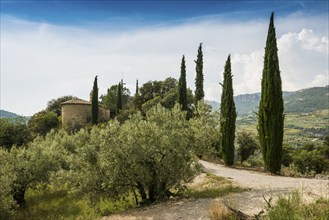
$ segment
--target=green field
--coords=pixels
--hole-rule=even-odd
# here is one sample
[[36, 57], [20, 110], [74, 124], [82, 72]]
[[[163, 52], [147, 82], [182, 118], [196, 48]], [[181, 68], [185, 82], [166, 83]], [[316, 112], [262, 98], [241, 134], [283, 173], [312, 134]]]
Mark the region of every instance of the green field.
[[[321, 139], [324, 135], [329, 134], [329, 109], [324, 109], [326, 110], [322, 110], [309, 113], [287, 113], [285, 117], [284, 136], [284, 143], [286, 143], [295, 146], [302, 146], [303, 144], [312, 142], [316, 144], [317, 143], [321, 143], [322, 141]], [[257, 120], [256, 116], [237, 117], [237, 132], [244, 130], [253, 134], [256, 136], [257, 134]]]

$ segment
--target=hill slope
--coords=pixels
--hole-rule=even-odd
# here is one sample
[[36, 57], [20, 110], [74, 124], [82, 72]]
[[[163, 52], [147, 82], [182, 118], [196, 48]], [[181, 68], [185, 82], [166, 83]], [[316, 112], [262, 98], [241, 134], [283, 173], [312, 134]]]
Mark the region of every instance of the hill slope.
[[329, 107], [329, 87], [327, 86], [325, 87], [316, 87], [297, 91], [286, 97], [284, 97], [285, 103], [285, 112], [294, 113], [306, 113], [318, 110], [328, 109]]
[[20, 116], [14, 113], [3, 110], [0, 110], [0, 118], [15, 118], [20, 117]]
[[[305, 89], [300, 90], [293, 92], [283, 92], [283, 96], [285, 104], [285, 113], [307, 113], [319, 110], [329, 109], [329, 86], [324, 87], [316, 87]], [[257, 108], [259, 104], [260, 97], [260, 93], [254, 93], [252, 94], [246, 94], [235, 96], [234, 99], [238, 115], [246, 115], [254, 113], [252, 112], [257, 112]], [[214, 111], [219, 110], [220, 105], [217, 101], [211, 101], [207, 103], [212, 106]]]

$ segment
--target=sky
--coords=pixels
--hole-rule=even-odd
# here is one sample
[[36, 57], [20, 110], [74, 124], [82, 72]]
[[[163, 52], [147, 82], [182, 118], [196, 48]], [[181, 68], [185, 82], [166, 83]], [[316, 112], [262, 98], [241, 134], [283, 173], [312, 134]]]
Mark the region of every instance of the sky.
[[275, 23], [283, 91], [293, 91], [310, 87], [328, 85], [328, 21], [329, 1], [266, 0], [249, 1], [245, 0], [227, 1], [168, 0], [164, 1], [76, 1], [60, 0], [54, 1], [30, 0], [0, 0], [0, 46], [1, 82], [0, 109], [26, 116], [30, 116], [46, 108], [48, 101], [66, 95], [72, 95], [88, 101], [94, 78], [98, 74], [99, 94], [105, 94], [108, 88], [123, 79], [133, 95], [137, 78], [141, 84], [154, 80], [163, 80], [168, 77], [179, 78], [181, 58], [185, 55], [187, 70], [187, 86], [194, 90], [195, 72], [195, 62], [198, 46], [202, 42], [204, 62], [204, 79], [205, 99], [220, 102], [221, 90], [219, 83], [223, 80], [224, 64], [229, 54], [231, 55], [234, 95], [259, 92], [263, 65], [264, 50], [270, 15], [275, 11]]

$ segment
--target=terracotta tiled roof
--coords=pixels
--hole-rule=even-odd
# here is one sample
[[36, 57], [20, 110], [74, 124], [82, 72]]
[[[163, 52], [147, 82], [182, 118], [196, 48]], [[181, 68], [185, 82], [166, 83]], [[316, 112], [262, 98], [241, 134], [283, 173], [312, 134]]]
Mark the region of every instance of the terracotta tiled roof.
[[73, 105], [71, 104], [75, 105], [73, 104], [82, 105], [91, 105], [91, 102], [84, 100], [76, 98], [73, 98], [73, 99], [66, 101], [60, 104], [63, 105]]

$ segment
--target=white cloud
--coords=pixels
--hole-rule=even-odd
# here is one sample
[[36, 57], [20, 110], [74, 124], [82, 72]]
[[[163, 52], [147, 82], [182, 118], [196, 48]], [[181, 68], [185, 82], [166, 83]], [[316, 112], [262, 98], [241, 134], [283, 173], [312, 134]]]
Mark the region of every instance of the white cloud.
[[[291, 91], [313, 86], [324, 86], [328, 84], [328, 38], [326, 37], [319, 36], [310, 29], [304, 29], [299, 32], [290, 32], [279, 37], [277, 41], [279, 53], [279, 59], [283, 88], [285, 90]], [[263, 58], [264, 50], [258, 50], [248, 54], [234, 54], [232, 62], [233, 70], [239, 73], [242, 73], [240, 77], [235, 74], [236, 78], [235, 83], [235, 90], [237, 93], [250, 92], [255, 92], [260, 91], [260, 86], [263, 64]]]
[[[188, 86], [194, 89], [195, 66], [194, 61], [196, 57], [198, 45], [202, 41], [204, 50], [204, 59], [205, 91], [207, 99], [219, 101], [221, 88], [218, 83], [222, 81], [224, 66], [228, 54], [232, 53], [232, 69], [234, 77], [235, 94], [247, 93], [259, 91], [264, 49], [267, 31], [268, 21], [245, 21], [238, 23], [225, 23], [219, 19], [189, 22], [173, 26], [142, 27], [129, 31], [114, 31], [85, 29], [77, 27], [66, 27], [56, 26], [44, 23], [33, 23], [9, 17], [2, 17], [1, 24], [1, 104], [0, 108], [26, 115], [31, 115], [44, 108], [49, 100], [64, 95], [74, 95], [84, 99], [88, 99], [95, 74], [99, 76], [100, 94], [105, 93], [108, 87], [119, 82], [122, 76], [133, 94], [135, 86], [135, 81], [138, 77], [140, 85], [150, 80], [162, 80], [169, 76], [179, 78], [181, 56], [185, 53], [187, 68], [187, 76]], [[278, 19], [277, 31], [280, 60], [284, 89], [291, 90], [311, 85], [321, 85], [327, 76], [328, 62], [328, 38], [316, 30], [329, 28], [323, 18], [305, 18], [294, 18]], [[292, 19], [296, 26], [291, 26]]]
[[246, 55], [247, 54], [241, 55], [237, 53], [233, 55], [232, 60], [232, 69], [234, 76], [234, 85], [235, 94], [250, 93], [256, 92], [260, 91], [261, 85], [260, 86], [261, 80], [261, 76], [263, 64], [263, 50], [258, 50]]

